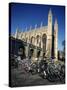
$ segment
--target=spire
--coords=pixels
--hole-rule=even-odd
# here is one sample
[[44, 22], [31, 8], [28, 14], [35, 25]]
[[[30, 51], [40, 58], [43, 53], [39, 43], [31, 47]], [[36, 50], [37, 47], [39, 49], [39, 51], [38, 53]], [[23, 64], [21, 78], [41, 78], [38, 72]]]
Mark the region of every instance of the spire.
[[44, 26], [43, 25], [43, 22], [42, 21], [40, 27]]
[[32, 26], [30, 26], [30, 31], [32, 28]]
[[54, 26], [54, 30], [58, 30], [58, 26], [57, 17], [55, 20]]
[[27, 26], [26, 29], [25, 31], [27, 31]]
[[57, 25], [58, 24], [57, 19], [56, 17], [55, 21], [55, 25]]
[[50, 15], [52, 15], [52, 11], [50, 7], [49, 14]]
[[35, 30], [37, 28], [37, 24], [35, 24]]
[[48, 14], [48, 34], [52, 35], [52, 20], [53, 22], [52, 18], [52, 14], [51, 7]]
[[48, 14], [48, 23], [52, 22], [52, 14], [51, 7]]

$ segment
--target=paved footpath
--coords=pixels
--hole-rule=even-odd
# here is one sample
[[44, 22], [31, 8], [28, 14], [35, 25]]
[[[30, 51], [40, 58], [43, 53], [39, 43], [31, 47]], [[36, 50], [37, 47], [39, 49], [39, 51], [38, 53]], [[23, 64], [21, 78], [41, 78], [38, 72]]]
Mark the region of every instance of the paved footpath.
[[30, 73], [28, 73], [24, 71], [16, 69], [10, 71], [13, 73], [11, 74], [12, 86], [16, 87], [21, 86], [28, 86], [41, 85], [53, 85], [60, 84], [64, 84], [64, 83], [59, 81], [57, 82], [51, 82], [46, 79], [44, 79], [37, 74], [33, 75]]

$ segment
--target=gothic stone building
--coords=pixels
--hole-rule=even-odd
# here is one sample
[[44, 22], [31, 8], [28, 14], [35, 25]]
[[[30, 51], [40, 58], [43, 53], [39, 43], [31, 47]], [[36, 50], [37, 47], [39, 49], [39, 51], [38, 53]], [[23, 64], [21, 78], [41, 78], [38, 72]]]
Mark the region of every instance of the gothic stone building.
[[35, 25], [35, 29], [32, 29], [32, 31], [30, 27], [30, 30], [23, 32], [19, 32], [19, 31], [17, 28], [15, 35], [13, 36], [17, 39], [20, 39], [21, 41], [27, 43], [24, 45], [25, 49], [24, 50], [26, 57], [30, 57], [33, 59], [31, 60], [36, 60], [36, 58], [41, 57], [49, 57], [47, 58], [54, 57], [57, 61], [58, 51], [58, 24], [57, 19], [55, 19], [55, 23], [53, 25], [52, 19], [53, 17], [51, 9], [50, 8], [48, 15], [48, 25], [46, 26], [42, 26], [42, 22], [41, 25], [38, 29], [37, 26], [38, 25]]

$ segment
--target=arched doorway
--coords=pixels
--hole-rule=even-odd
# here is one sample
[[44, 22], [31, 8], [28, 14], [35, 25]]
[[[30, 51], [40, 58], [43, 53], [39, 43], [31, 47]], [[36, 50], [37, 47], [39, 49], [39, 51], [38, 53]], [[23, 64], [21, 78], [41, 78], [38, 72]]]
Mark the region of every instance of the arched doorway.
[[34, 49], [30, 48], [29, 57], [29, 58], [33, 57], [34, 51]]
[[38, 50], [37, 53], [37, 58], [41, 57], [40, 56], [40, 50]]
[[21, 58], [22, 59], [26, 58], [25, 52], [25, 48], [24, 45], [20, 45], [22, 46], [19, 46], [18, 50], [18, 54]]

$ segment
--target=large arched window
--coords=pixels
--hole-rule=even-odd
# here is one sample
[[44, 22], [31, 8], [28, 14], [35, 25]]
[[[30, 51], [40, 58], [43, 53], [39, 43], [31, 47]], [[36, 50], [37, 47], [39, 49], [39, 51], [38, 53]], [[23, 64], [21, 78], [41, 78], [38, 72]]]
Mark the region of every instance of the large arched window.
[[43, 46], [43, 50], [45, 54], [46, 52], [46, 44], [47, 38], [46, 34], [43, 34], [42, 38]]
[[31, 43], [34, 44], [35, 39], [32, 35], [31, 39]]
[[39, 35], [37, 35], [37, 45], [39, 42]]
[[37, 44], [40, 48], [41, 46], [41, 40], [39, 39], [41, 39], [39, 35], [38, 34], [36, 38], [37, 40]]

